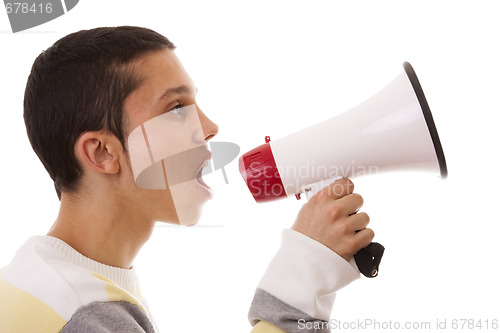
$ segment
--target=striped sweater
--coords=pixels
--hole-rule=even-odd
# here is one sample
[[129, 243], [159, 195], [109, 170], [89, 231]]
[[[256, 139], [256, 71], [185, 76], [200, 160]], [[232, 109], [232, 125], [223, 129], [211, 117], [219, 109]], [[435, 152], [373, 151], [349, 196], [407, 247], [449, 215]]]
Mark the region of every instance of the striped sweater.
[[[88, 332], [139, 332], [144, 333], [159, 332], [140, 292], [135, 269], [125, 269], [108, 266], [85, 257], [61, 240], [50, 236], [37, 236], [29, 239], [17, 252], [11, 263], [0, 271], [0, 333], [69, 332], [73, 333]], [[252, 332], [306, 332], [304, 322], [315, 323], [328, 322], [336, 291], [360, 276], [357, 269], [321, 244], [295, 231], [285, 229], [281, 248], [270, 264], [256, 291], [249, 313], [249, 320], [253, 327]], [[327, 329], [313, 332], [323, 332]]]

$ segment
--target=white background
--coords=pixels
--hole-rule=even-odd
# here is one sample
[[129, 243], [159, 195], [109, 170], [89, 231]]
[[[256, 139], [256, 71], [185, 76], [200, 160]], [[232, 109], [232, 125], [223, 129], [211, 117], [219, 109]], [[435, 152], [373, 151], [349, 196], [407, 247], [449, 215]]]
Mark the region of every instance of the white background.
[[[178, 46], [177, 53], [198, 86], [200, 107], [221, 127], [217, 140], [239, 143], [243, 152], [263, 143], [266, 134], [276, 139], [353, 107], [379, 90], [402, 70], [401, 64], [408, 60], [416, 70], [434, 116], [449, 167], [449, 178], [443, 181], [434, 175], [407, 172], [355, 179], [356, 189], [365, 199], [364, 211], [370, 214], [376, 237], [387, 248], [378, 278], [357, 280], [338, 294], [332, 317], [342, 321], [371, 319], [388, 322], [432, 322], [447, 319], [449, 332], [454, 318], [500, 319], [499, 255], [498, 170], [500, 67], [498, 4], [493, 1], [113, 1], [82, 0], [71, 12], [55, 20], [23, 33], [12, 34], [5, 12], [0, 10], [0, 67], [1, 153], [0, 266], [7, 264], [17, 248], [31, 235], [47, 233], [58, 212], [58, 201], [50, 179], [32, 151], [26, 136], [22, 116], [22, 103], [25, 83], [33, 60], [44, 49], [69, 32], [100, 26], [136, 25], [149, 27], [167, 36]], [[214, 200], [207, 204], [199, 226], [192, 228], [159, 226], [136, 260], [146, 296], [162, 332], [243, 332], [251, 330], [246, 317], [255, 287], [279, 245], [281, 229], [291, 226], [302, 203], [293, 198], [259, 205], [254, 202], [240, 177], [236, 160], [226, 167], [230, 185], [225, 185], [220, 171], [205, 178], [216, 191]], [[325, 153], [330, 145], [349, 143], [325, 142]]]

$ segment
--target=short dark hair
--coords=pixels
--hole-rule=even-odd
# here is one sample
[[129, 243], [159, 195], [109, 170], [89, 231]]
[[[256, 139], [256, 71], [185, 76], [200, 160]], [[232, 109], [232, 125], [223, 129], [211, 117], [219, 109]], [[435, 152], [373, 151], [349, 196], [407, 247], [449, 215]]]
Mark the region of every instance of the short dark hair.
[[75, 191], [82, 174], [82, 170], [74, 154], [74, 146], [79, 136], [84, 132], [104, 130], [116, 136], [125, 148], [125, 126], [126, 120], [123, 116], [123, 105], [125, 100], [141, 83], [141, 77], [132, 69], [132, 62], [149, 51], [160, 50], [164, 48], [175, 49], [175, 45], [165, 37], [150, 29], [127, 26], [106, 27], [76, 32], [62, 38], [36, 58], [27, 82], [24, 101], [24, 119], [30, 143], [54, 182], [57, 194], [60, 200], [62, 191]]

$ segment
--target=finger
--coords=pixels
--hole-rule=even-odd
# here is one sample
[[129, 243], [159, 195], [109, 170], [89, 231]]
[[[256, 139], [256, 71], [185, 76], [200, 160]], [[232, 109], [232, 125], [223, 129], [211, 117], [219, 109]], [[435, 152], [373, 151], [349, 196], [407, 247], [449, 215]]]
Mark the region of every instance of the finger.
[[327, 194], [330, 197], [334, 199], [339, 199], [347, 195], [352, 194], [354, 189], [354, 185], [352, 181], [350, 179], [346, 178], [342, 178], [337, 180], [331, 184], [327, 186], [317, 193]]
[[373, 230], [369, 228], [365, 228], [354, 235], [354, 237], [356, 240], [357, 244], [361, 246], [360, 249], [365, 247], [369, 245], [372, 241], [375, 235]]
[[342, 209], [342, 213], [345, 215], [351, 215], [357, 212], [362, 206], [364, 201], [363, 200], [362, 196], [356, 193], [354, 193], [345, 196], [335, 201], [335, 204], [339, 204], [340, 205]]
[[368, 226], [370, 219], [367, 213], [361, 212], [363, 213], [358, 213], [350, 216], [348, 217], [349, 229], [351, 232], [355, 232], [362, 231]]

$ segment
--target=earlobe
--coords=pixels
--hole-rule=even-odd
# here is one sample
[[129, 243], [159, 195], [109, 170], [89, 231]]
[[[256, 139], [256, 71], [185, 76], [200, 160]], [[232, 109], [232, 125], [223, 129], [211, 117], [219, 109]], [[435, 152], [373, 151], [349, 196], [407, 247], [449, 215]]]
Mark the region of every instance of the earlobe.
[[86, 132], [81, 135], [76, 144], [75, 151], [81, 164], [85, 167], [99, 173], [108, 174], [117, 174], [120, 168], [118, 153], [119, 149], [115, 146], [118, 144], [121, 148], [121, 145], [117, 139], [117, 138], [109, 134], [101, 132]]

